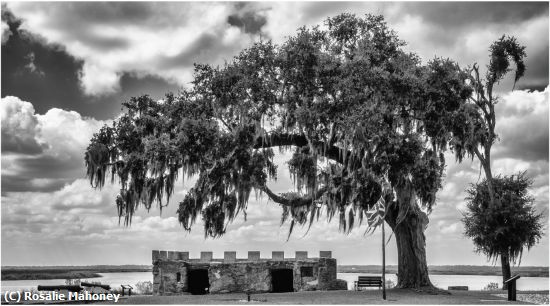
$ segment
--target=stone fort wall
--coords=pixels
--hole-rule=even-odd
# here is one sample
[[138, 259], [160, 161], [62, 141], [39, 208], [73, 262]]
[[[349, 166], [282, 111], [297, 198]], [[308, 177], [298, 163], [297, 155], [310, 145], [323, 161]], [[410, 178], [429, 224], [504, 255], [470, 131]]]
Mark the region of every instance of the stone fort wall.
[[[189, 252], [167, 251], [154, 250], [152, 254], [153, 268], [153, 294], [159, 295], [189, 294], [195, 281], [193, 271], [201, 270], [208, 275], [208, 293], [249, 292], [272, 292], [285, 283], [290, 286], [291, 291], [345, 289], [346, 284], [336, 280], [336, 259], [332, 258], [332, 251], [321, 251], [318, 258], [309, 258], [306, 251], [296, 251], [294, 257], [288, 259], [282, 251], [273, 251], [271, 258], [262, 258], [259, 251], [248, 251], [248, 258], [237, 258], [235, 251], [225, 251], [223, 258], [215, 258], [212, 252], [200, 252], [200, 258], [190, 258]], [[281, 279], [276, 273], [282, 270], [287, 271], [286, 277]]]

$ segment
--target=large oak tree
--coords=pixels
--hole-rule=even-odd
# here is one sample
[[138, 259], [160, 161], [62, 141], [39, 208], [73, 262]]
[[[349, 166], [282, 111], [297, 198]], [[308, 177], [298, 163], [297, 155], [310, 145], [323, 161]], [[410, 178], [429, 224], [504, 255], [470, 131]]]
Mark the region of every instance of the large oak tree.
[[[147, 96], [133, 98], [124, 104], [126, 112], [110, 126], [105, 126], [93, 137], [86, 153], [87, 174], [93, 186], [101, 187], [109, 175], [122, 186], [116, 201], [119, 215], [127, 225], [138, 207], [149, 209], [156, 203], [162, 208], [167, 203], [179, 175], [198, 177], [195, 185], [178, 205], [178, 219], [185, 229], [190, 231], [199, 216], [203, 219], [205, 236], [217, 237], [224, 234], [227, 226], [239, 213], [245, 213], [250, 194], [254, 191], [266, 195], [282, 208], [282, 222], [289, 221], [291, 231], [295, 224], [310, 225], [321, 217], [338, 218], [342, 232], [349, 232], [368, 215], [368, 211], [383, 200], [386, 221], [395, 233], [398, 253], [398, 287], [431, 287], [426, 260], [424, 231], [428, 222], [427, 214], [435, 203], [436, 191], [440, 188], [444, 166], [443, 152], [447, 149], [456, 122], [453, 118], [472, 92], [465, 82], [468, 76], [449, 60], [435, 59], [424, 66], [417, 56], [402, 50], [403, 43], [386, 25], [382, 17], [369, 15], [364, 18], [345, 14], [327, 19], [324, 27], [302, 28], [279, 47], [269, 42], [258, 42], [221, 67], [204, 64], [195, 66], [193, 86], [176, 95], [168, 94], [163, 101], [155, 101]], [[269, 181], [276, 178], [277, 168], [273, 161], [274, 147], [293, 152], [288, 164], [296, 188], [278, 195], [269, 188]]]

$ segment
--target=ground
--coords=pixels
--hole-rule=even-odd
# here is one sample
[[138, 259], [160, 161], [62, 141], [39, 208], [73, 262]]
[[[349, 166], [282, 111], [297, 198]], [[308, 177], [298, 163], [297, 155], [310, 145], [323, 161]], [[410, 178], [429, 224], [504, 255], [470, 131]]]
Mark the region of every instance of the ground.
[[[493, 304], [530, 304], [522, 301], [508, 302], [505, 297], [499, 296], [503, 291], [450, 291], [450, 295], [436, 295], [416, 292], [409, 289], [389, 289], [387, 293], [387, 300], [383, 301], [381, 290], [370, 290], [357, 292], [353, 291], [325, 291], [307, 292], [251, 294], [251, 302], [247, 302], [246, 294], [238, 293], [226, 294], [170, 296], [133, 296], [119, 301], [119, 303], [130, 304], [256, 304], [370, 304], [467, 304], [472, 305]], [[545, 295], [548, 302], [548, 291], [530, 292], [530, 294]], [[518, 292], [518, 296], [523, 293]]]

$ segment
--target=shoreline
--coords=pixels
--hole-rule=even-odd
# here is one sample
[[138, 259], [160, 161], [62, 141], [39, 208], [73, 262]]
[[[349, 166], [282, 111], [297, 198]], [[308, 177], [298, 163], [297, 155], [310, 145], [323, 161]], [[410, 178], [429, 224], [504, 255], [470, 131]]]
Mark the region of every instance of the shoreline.
[[[152, 266], [142, 265], [108, 266], [106, 265], [98, 265], [94, 266], [5, 266], [1, 268], [2, 276], [2, 281], [33, 280], [66, 279], [101, 278], [101, 273], [120, 273], [143, 272], [152, 272]], [[429, 266], [429, 275], [465, 275], [502, 276], [500, 267], [486, 266]], [[381, 274], [381, 266], [371, 265], [339, 265], [336, 273], [354, 273], [377, 274]], [[523, 277], [549, 277], [549, 273], [548, 267], [540, 267], [526, 266], [526, 267], [512, 267], [512, 274], [519, 274]], [[397, 267], [394, 265], [390, 265], [386, 267], [386, 274], [397, 274]]]
[[[130, 273], [151, 272], [153, 271], [124, 271], [122, 272], [94, 272], [86, 273], [80, 272], [76, 273], [42, 274], [24, 275], [22, 276], [9, 274], [5, 276], [5, 272], [2, 272], [2, 277], [1, 281], [12, 281], [35, 280], [50, 280], [57, 279], [61, 280], [72, 279], [101, 279], [105, 273]], [[499, 277], [502, 275], [496, 274], [484, 274], [480, 273], [478, 274], [458, 273], [436, 273], [429, 273], [429, 275], [461, 275], [468, 276], [466, 275], [481, 276], [495, 276]], [[358, 272], [352, 271], [346, 271], [344, 272], [338, 272], [336, 273], [349, 274], [353, 273], [358, 274], [381, 274], [381, 271], [362, 271]], [[548, 275], [529, 275], [519, 274], [523, 277], [542, 278], [548, 278]], [[386, 275], [391, 274], [397, 274], [386, 271]]]
[[[482, 266], [460, 265], [428, 265], [429, 274], [434, 275], [475, 275], [498, 276], [502, 276], [501, 266]], [[522, 266], [518, 267], [511, 267], [512, 274], [519, 274], [524, 277], [549, 277], [549, 268], [541, 266]], [[338, 265], [338, 273], [381, 273], [381, 266], [375, 265]], [[391, 274], [397, 274], [397, 265], [388, 265], [386, 268], [386, 273]]]
[[73, 279], [96, 278], [100, 278], [103, 276], [99, 273], [95, 272], [82, 271], [76, 272], [58, 273], [54, 273], [40, 272], [38, 273], [12, 274], [2, 271], [1, 281], [9, 281], [32, 280], [41, 280], [64, 279]]
[[[495, 276], [502, 276], [502, 274], [490, 273], [483, 273], [485, 272], [477, 273], [469, 273], [465, 272], [463, 273], [452, 271], [447, 272], [445, 271], [436, 271], [434, 272], [429, 272], [429, 275], [462, 275]], [[381, 274], [381, 270], [376, 271], [372, 270], [366, 270], [364, 271], [339, 271], [336, 273], [353, 273], [362, 274], [360, 273], [369, 274]], [[518, 272], [514, 272], [511, 274], [519, 274], [523, 277], [536, 277], [547, 278], [550, 276], [547, 274], [533, 274]], [[386, 271], [386, 275], [391, 274], [398, 274], [394, 271]]]

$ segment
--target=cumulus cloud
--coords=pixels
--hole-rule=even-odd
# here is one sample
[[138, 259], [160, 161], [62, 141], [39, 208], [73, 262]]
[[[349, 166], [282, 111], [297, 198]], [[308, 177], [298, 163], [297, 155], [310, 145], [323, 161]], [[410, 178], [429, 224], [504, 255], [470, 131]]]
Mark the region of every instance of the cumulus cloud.
[[118, 91], [120, 88], [119, 82], [120, 74], [115, 71], [105, 68], [105, 63], [101, 64], [92, 63], [88, 61], [86, 61], [79, 75], [81, 84], [83, 87], [86, 93], [91, 94], [100, 95], [104, 95], [111, 94]]
[[84, 166], [83, 157], [84, 151], [93, 134], [98, 131], [101, 126], [109, 122], [88, 118], [84, 118], [74, 111], [66, 111], [54, 108], [49, 110], [45, 115], [36, 114], [33, 105], [16, 97], [9, 96], [2, 99], [0, 106], [2, 117], [2, 193], [13, 191], [54, 190], [75, 179], [84, 176]]
[[498, 115], [496, 131], [501, 140], [495, 148], [494, 155], [497, 157], [512, 157], [518, 159], [529, 161], [543, 160], [548, 161], [549, 153], [549, 136], [548, 132], [549, 114], [549, 94], [550, 90], [548, 86], [543, 92], [515, 91], [509, 93], [503, 96], [496, 109]]
[[35, 110], [31, 103], [22, 101], [15, 97], [9, 96], [2, 99], [1, 109], [0, 107], [1, 115], [2, 153], [4, 154], [12, 152], [16, 152], [26, 154], [34, 154], [41, 153], [43, 148], [38, 142], [35, 137], [37, 131], [38, 119], [34, 116]]
[[[28, 31], [42, 35], [47, 41], [64, 45], [69, 53], [85, 62], [79, 77], [86, 94], [99, 95], [112, 93], [120, 89], [120, 77], [125, 72], [134, 72], [155, 75], [186, 85], [191, 81], [192, 66], [193, 62], [207, 62], [211, 64], [222, 64], [225, 60], [229, 60], [242, 49], [250, 45], [253, 39], [248, 33], [257, 33], [261, 28], [262, 19], [249, 10], [241, 12], [237, 5], [218, 3], [95, 3], [91, 4], [67, 3], [30, 4], [20, 3], [10, 3], [9, 7], [17, 16], [21, 16], [24, 20], [22, 27]], [[234, 16], [230, 19], [235, 27], [228, 26], [228, 16]], [[238, 36], [233, 29], [245, 34]]]
[[[101, 191], [92, 189], [86, 180], [79, 179], [55, 192], [16, 192], [2, 197], [2, 246], [12, 246], [2, 248], [3, 263], [28, 264], [58, 264], [62, 265], [73, 264], [105, 264], [105, 257], [120, 258], [117, 262], [121, 264], [128, 263], [128, 256], [121, 256], [129, 246], [136, 250], [146, 241], [151, 241], [171, 231], [176, 238], [176, 230], [181, 234], [176, 218], [161, 218], [157, 216], [135, 217], [132, 227], [127, 228], [119, 224], [113, 199], [118, 190], [117, 186], [108, 185]], [[130, 262], [144, 264], [143, 260], [136, 261], [132, 258]], [[147, 255], [150, 252], [140, 252]]]
[[[23, 21], [12, 14], [10, 10], [3, 6], [2, 13], [2, 21], [7, 23], [12, 33], [9, 40], [2, 47], [2, 72], [1, 84], [3, 96], [15, 96], [26, 101], [32, 101], [36, 111], [42, 114], [53, 108], [60, 108], [76, 111], [85, 116], [91, 116], [98, 119], [112, 118], [120, 111], [122, 102], [133, 96], [148, 94], [154, 97], [163, 97], [166, 92], [177, 91], [178, 86], [159, 77], [134, 73], [124, 73], [120, 75], [120, 91], [110, 95], [90, 96], [84, 94], [79, 76], [84, 68], [84, 62], [68, 53], [64, 47], [60, 44], [47, 43], [45, 39], [38, 34], [27, 31], [20, 28]], [[109, 79], [104, 74], [101, 78]], [[97, 73], [98, 77], [102, 70]]]
[[57, 222], [56, 217], [61, 216], [65, 217], [72, 216], [65, 221], [71, 221], [75, 218], [82, 217], [89, 215], [108, 215], [115, 211], [112, 199], [116, 194], [117, 190], [116, 186], [107, 185], [105, 189], [100, 191], [91, 188], [87, 180], [83, 179], [78, 179], [56, 191], [50, 192], [24, 192], [12, 193], [7, 197], [2, 197], [2, 223], [11, 224], [16, 224], [21, 227], [27, 224], [39, 222], [42, 224], [50, 224], [55, 227]]

